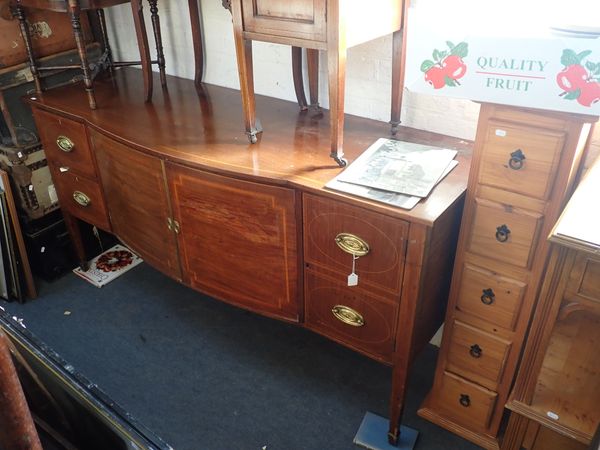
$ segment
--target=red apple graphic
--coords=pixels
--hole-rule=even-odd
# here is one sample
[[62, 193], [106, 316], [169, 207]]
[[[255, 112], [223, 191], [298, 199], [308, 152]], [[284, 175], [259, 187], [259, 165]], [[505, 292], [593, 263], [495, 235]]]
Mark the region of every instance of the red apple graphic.
[[451, 79], [456, 80], [464, 76], [466, 72], [467, 68], [466, 66], [460, 57], [456, 55], [451, 55], [442, 60], [442, 66], [444, 69], [446, 75]]
[[571, 92], [581, 87], [585, 84], [587, 79], [589, 75], [584, 67], [578, 64], [573, 64], [566, 67], [559, 73], [557, 75], [556, 81], [560, 88], [567, 92]]
[[596, 103], [600, 100], [600, 82], [588, 82], [578, 87], [581, 89], [581, 93], [577, 99], [578, 103], [584, 106], [589, 107]]
[[438, 66], [432, 66], [425, 74], [425, 80], [436, 89], [439, 89], [445, 86], [445, 77], [446, 75], [445, 70]]

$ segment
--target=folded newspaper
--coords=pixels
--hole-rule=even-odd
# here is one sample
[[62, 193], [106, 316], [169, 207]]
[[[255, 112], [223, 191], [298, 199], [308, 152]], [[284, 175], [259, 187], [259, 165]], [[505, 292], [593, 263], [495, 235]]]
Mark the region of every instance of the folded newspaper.
[[458, 154], [456, 150], [445, 149], [437, 147], [381, 138], [372, 145], [345, 170], [325, 185], [325, 187], [397, 206], [406, 209], [411, 209], [423, 198], [429, 195], [430, 191], [459, 163], [452, 159]]
[[86, 272], [79, 268], [73, 269], [74, 273], [97, 287], [102, 287], [129, 270], [141, 263], [142, 259], [125, 246], [117, 244], [94, 258], [89, 263], [89, 268]]

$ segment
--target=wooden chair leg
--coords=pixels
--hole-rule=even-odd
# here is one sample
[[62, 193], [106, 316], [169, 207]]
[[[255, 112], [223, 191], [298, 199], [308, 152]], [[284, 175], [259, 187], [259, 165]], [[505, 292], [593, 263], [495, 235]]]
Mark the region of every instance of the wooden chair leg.
[[145, 101], [148, 102], [152, 99], [153, 81], [151, 66], [151, 60], [147, 36], [143, 14], [143, 9], [141, 0], [131, 0], [131, 4], [135, 29], [140, 56], [144, 83], [144, 91]]
[[301, 110], [304, 111], [308, 109], [308, 105], [306, 99], [304, 87], [304, 83], [302, 69], [302, 48], [296, 46], [292, 46], [292, 67], [294, 87], [297, 100]]
[[76, 43], [77, 48], [81, 63], [81, 67], [83, 74], [85, 90], [87, 94], [89, 105], [92, 110], [97, 108], [93, 87], [93, 83], [89, 66], [84, 38], [81, 25], [80, 16], [80, 5], [79, 0], [68, 0], [68, 6], [71, 19], [71, 23]]
[[33, 51], [31, 37], [24, 10], [20, 5], [16, 5], [13, 10], [13, 15], [18, 19], [20, 30], [25, 46], [30, 68], [34, 81], [36, 92], [41, 93], [42, 91], [42, 86]]
[[405, 66], [406, 44], [407, 30], [406, 21], [408, 10], [409, 0], [403, 0], [403, 15], [400, 30], [393, 33], [392, 73], [391, 116], [390, 122], [392, 135], [396, 135], [400, 124], [402, 99], [405, 75], [404, 64]]
[[149, 0], [152, 24], [155, 39], [157, 55], [157, 60], [159, 69], [161, 84], [164, 87], [166, 87], [165, 58], [162, 44], [162, 39], [159, 15], [158, 16], [157, 0]]
[[234, 39], [236, 51], [243, 110], [246, 133], [250, 142], [255, 144], [258, 140], [257, 135], [263, 131], [256, 117], [253, 75], [252, 52], [252, 41], [244, 39], [241, 27], [242, 21], [242, 14], [240, 2], [231, 2], [232, 13], [235, 17], [234, 22]]
[[195, 74], [194, 79], [196, 87], [199, 87], [201, 83], [204, 69], [204, 57], [203, 50], [202, 33], [200, 21], [200, 12], [198, 2], [198, 0], [188, 0], [188, 6], [190, 15], [193, 46], [195, 62]]
[[315, 49], [306, 49], [307, 57], [307, 67], [309, 84], [310, 106], [314, 108], [319, 108], [319, 91], [318, 93], [319, 85], [319, 51]]
[[339, 48], [330, 48], [327, 55], [329, 76], [328, 80], [329, 92], [330, 128], [330, 156], [337, 162], [340, 167], [346, 166], [348, 162], [344, 159], [343, 144], [344, 114], [345, 82], [346, 49], [341, 47]]

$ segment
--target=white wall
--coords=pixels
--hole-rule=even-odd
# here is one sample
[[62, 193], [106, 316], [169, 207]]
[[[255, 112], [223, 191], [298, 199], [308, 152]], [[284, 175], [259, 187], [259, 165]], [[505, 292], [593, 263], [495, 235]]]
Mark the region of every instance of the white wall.
[[[347, 113], [383, 121], [389, 121], [391, 82], [391, 35], [348, 49], [345, 109]], [[474, 139], [477, 116], [479, 109], [478, 105], [469, 101], [413, 94], [405, 90], [402, 112], [403, 125], [468, 139]], [[222, 7], [219, 0], [200, 0], [205, 50], [205, 71], [203, 80], [208, 83], [238, 89], [239, 85], [230, 13]], [[194, 72], [192, 44], [187, 3], [183, 0], [159, 0], [158, 4], [162, 27], [167, 73], [193, 79]], [[288, 46], [254, 42], [255, 90], [257, 94], [295, 101], [295, 96], [291, 71], [291, 52]], [[139, 59], [130, 8], [128, 4], [107, 9], [107, 18], [111, 41], [116, 57], [122, 59]], [[320, 96], [320, 104], [327, 108], [327, 79], [325, 55], [321, 51]], [[145, 11], [150, 39], [152, 39], [148, 7]]]

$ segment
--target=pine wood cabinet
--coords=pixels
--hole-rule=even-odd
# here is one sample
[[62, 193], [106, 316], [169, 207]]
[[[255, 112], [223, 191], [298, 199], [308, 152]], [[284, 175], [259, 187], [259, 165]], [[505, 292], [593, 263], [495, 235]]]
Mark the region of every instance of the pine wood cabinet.
[[522, 350], [527, 329], [549, 255], [549, 247], [546, 239], [561, 210], [574, 182], [593, 117], [545, 112], [484, 104], [481, 109], [469, 182], [441, 347], [436, 370], [434, 385], [419, 411], [420, 415], [486, 448], [497, 449], [499, 445], [498, 434], [505, 406]]
[[[469, 164], [468, 154], [460, 153], [458, 166], [437, 186], [427, 200], [408, 211], [326, 190], [322, 186], [341, 170], [319, 148], [329, 141], [328, 130], [317, 123], [305, 123], [295, 104], [262, 97], [269, 120], [278, 125], [255, 146], [237, 137], [237, 122], [231, 119], [239, 110], [239, 92], [207, 85], [199, 92], [192, 81], [169, 78], [169, 91], [149, 104], [139, 101], [143, 87], [135, 71], [118, 70], [114, 79], [96, 81], [96, 93], [106, 107], [91, 111], [79, 86], [69, 86], [50, 91], [31, 101], [56, 186], [75, 244], [78, 240], [76, 223], [78, 218], [113, 232], [152, 266], [199, 291], [248, 310], [301, 325], [393, 368], [389, 410], [389, 441], [397, 441], [409, 371], [415, 356], [440, 326], [445, 310]], [[356, 158], [388, 124], [348, 116], [350, 140], [348, 150]], [[454, 139], [409, 129], [399, 129], [405, 140], [467, 150], [469, 146]], [[84, 206], [73, 199], [76, 188], [91, 200]], [[56, 148], [59, 135], [71, 140], [66, 152]], [[347, 282], [353, 267], [359, 282], [353, 287]], [[496, 360], [501, 362], [504, 349], [498, 343]], [[87, 257], [79, 246], [80, 259]], [[72, 177], [86, 186], [72, 183]]]

